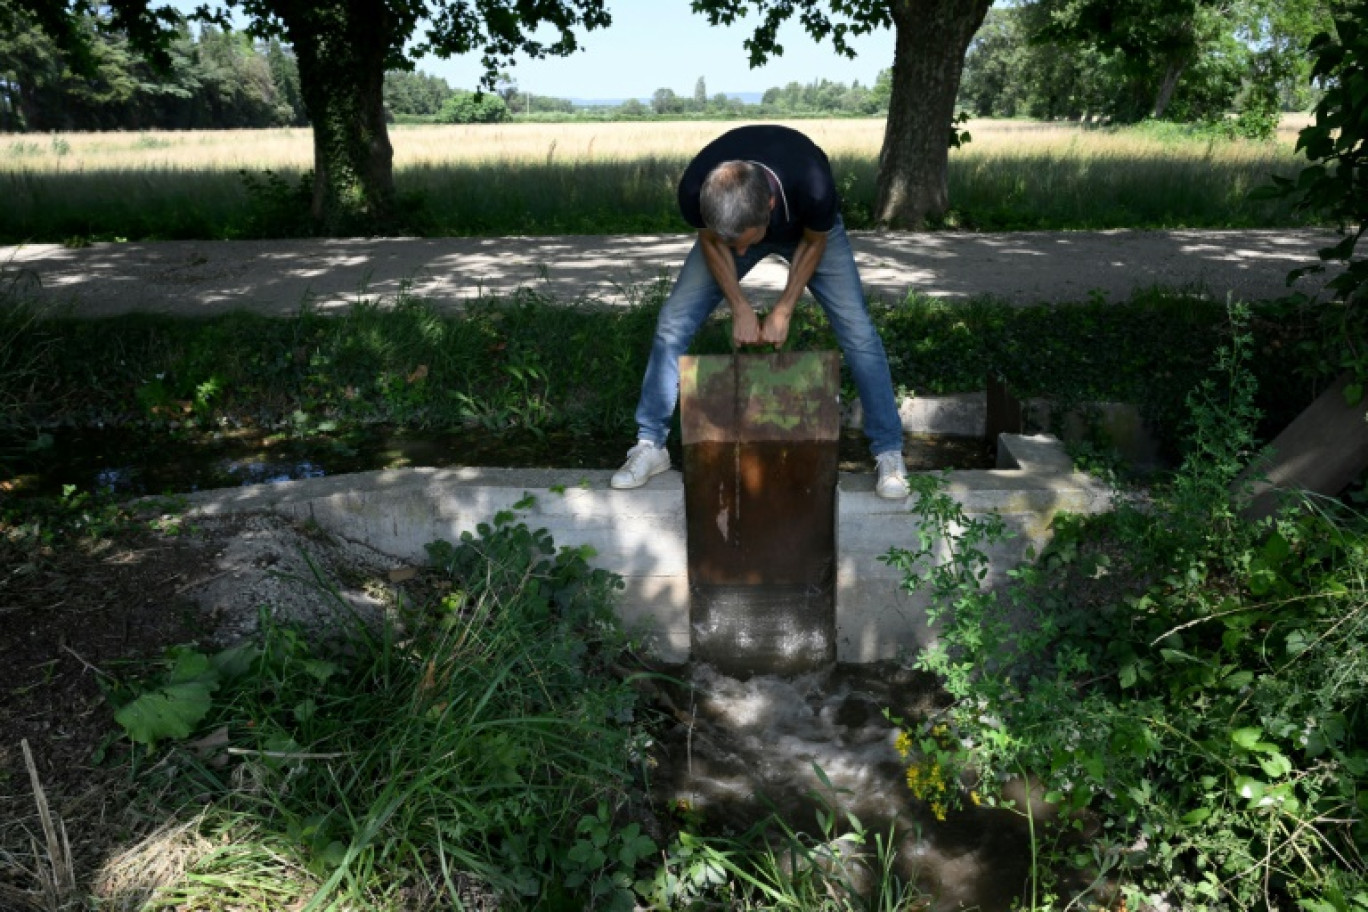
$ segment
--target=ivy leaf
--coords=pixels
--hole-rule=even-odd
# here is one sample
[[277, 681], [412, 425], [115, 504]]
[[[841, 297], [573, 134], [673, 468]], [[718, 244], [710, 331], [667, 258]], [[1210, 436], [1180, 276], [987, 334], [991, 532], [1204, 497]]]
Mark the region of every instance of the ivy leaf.
[[115, 719], [124, 729], [132, 741], [146, 744], [150, 747], [163, 738], [182, 739], [188, 737], [195, 727], [207, 714], [211, 708], [210, 684], [203, 681], [188, 681], [171, 684], [159, 690], [143, 694], [116, 712]]

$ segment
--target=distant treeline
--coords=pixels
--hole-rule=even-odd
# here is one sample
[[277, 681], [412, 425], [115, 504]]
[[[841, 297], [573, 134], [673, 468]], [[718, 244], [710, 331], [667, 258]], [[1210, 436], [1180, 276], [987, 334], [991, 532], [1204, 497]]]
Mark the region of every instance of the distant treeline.
[[[0, 132], [24, 132], [272, 127], [308, 125], [293, 50], [279, 42], [259, 43], [242, 34], [184, 24], [170, 48], [171, 66], [167, 72], [156, 72], [117, 35], [106, 35], [90, 18], [84, 21], [95, 63], [94, 76], [76, 75], [55, 45], [15, 0], [0, 0], [1, 18], [13, 27], [0, 32]], [[760, 104], [748, 104], [720, 93], [709, 97], [703, 77], [698, 78], [692, 95], [678, 95], [669, 88], [659, 88], [648, 102], [634, 98], [612, 106], [578, 107], [569, 100], [523, 91], [507, 76], [492, 91], [476, 92], [451, 87], [444, 79], [419, 72], [388, 72], [383, 97], [394, 122], [475, 123], [530, 119], [652, 119], [805, 116], [877, 116], [886, 113], [890, 91], [888, 72], [881, 73], [874, 86], [847, 85], [823, 79], [768, 89]]]
[[668, 88], [657, 89], [649, 100], [633, 98], [611, 105], [577, 105], [568, 99], [522, 91], [508, 76], [500, 80], [493, 91], [478, 93], [451, 88], [443, 79], [422, 73], [390, 72], [386, 76], [385, 101], [389, 113], [399, 122], [474, 123], [516, 120], [602, 119], [621, 120], [801, 116], [880, 116], [886, 113], [891, 89], [889, 71], [882, 71], [873, 86], [849, 85], [820, 78], [806, 84], [795, 82], [765, 91], [759, 103], [749, 103], [719, 92], [709, 96], [704, 77], [698, 77], [692, 95], [680, 95]]

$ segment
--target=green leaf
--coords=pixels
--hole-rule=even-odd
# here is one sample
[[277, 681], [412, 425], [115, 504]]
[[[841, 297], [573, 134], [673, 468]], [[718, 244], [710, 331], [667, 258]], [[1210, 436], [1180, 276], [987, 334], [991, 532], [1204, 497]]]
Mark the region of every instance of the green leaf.
[[1343, 391], [1343, 394], [1346, 404], [1351, 407], [1357, 406], [1362, 400], [1364, 389], [1363, 384], [1355, 382], [1346, 385]]
[[211, 709], [210, 686], [202, 680], [171, 684], [160, 690], [144, 694], [115, 712], [115, 719], [124, 729], [132, 741], [153, 746], [159, 740], [166, 738], [182, 739], [187, 737]]
[[320, 683], [324, 683], [339, 670], [339, 666], [331, 661], [315, 659], [307, 659], [301, 665], [308, 674]]
[[167, 680], [172, 683], [180, 683], [194, 681], [213, 676], [212, 666], [209, 657], [196, 651], [187, 649], [177, 649], [174, 654], [174, 663], [169, 673]]
[[1310, 645], [1309, 638], [1305, 630], [1293, 630], [1288, 635], [1285, 642], [1285, 649], [1288, 656], [1297, 656], [1304, 652]]
[[1260, 761], [1260, 766], [1266, 775], [1274, 779], [1284, 778], [1292, 769], [1292, 764], [1283, 754], [1276, 752], [1269, 757]]
[[1264, 796], [1268, 788], [1265, 783], [1247, 776], [1240, 776], [1235, 779], [1234, 784], [1237, 794], [1252, 804], [1259, 802]]
[[1172, 664], [1191, 663], [1199, 663], [1202, 661], [1194, 656], [1181, 650], [1175, 649], [1161, 649], [1160, 654], [1165, 661]]
[[1181, 819], [1185, 825], [1192, 826], [1202, 823], [1210, 817], [1212, 812], [1210, 808], [1203, 807], [1191, 811], [1184, 815]]
[[1231, 732], [1231, 740], [1237, 745], [1247, 751], [1268, 754], [1279, 755], [1278, 745], [1260, 740], [1263, 733], [1262, 728], [1256, 726], [1238, 729]]
[[250, 671], [252, 665], [260, 654], [260, 650], [252, 644], [244, 644], [222, 650], [211, 657], [210, 661], [213, 668], [220, 678], [231, 680], [239, 677]]

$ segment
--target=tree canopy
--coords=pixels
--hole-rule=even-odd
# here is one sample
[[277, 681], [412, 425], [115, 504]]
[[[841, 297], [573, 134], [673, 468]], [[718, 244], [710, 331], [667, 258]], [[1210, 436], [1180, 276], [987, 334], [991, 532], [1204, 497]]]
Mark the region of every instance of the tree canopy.
[[1217, 5], [1206, 0], [1126, 0], [1104, 3], [1093, 0], [1035, 0], [992, 10], [969, 48], [960, 100], [977, 115], [1086, 118], [1128, 123], [1151, 117], [1187, 122], [1223, 122], [1233, 110], [1235, 131], [1248, 136], [1271, 136], [1281, 110], [1307, 110], [1314, 102], [1307, 45], [1316, 33], [1328, 27], [1336, 3], [1326, 0], [1240, 0]]
[[895, 35], [895, 56], [892, 62], [887, 121], [880, 159], [874, 215], [877, 224], [897, 228], [916, 228], [939, 219], [948, 209], [948, 151], [959, 135], [954, 129], [956, 99], [967, 46], [983, 20], [992, 0], [732, 0], [692, 0], [692, 8], [714, 24], [732, 24], [752, 9], [760, 15], [760, 22], [744, 43], [754, 67], [784, 52], [777, 35], [780, 26], [795, 16], [807, 33], [817, 41], [829, 41], [837, 54], [855, 55], [848, 38], [891, 27]]

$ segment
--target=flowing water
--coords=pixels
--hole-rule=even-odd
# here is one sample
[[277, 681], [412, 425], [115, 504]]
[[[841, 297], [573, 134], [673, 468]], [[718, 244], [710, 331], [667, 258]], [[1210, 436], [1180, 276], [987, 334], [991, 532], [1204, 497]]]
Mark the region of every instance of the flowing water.
[[[911, 720], [936, 709], [936, 689], [927, 676], [894, 666], [836, 666], [818, 673], [788, 677], [765, 675], [743, 679], [725, 676], [705, 664], [694, 664], [686, 674], [688, 683], [672, 694], [676, 721], [662, 745], [666, 758], [655, 774], [657, 796], [670, 807], [687, 806], [709, 832], [742, 832], [774, 810], [792, 827], [818, 836], [815, 792], [829, 805], [858, 817], [871, 843], [876, 832], [887, 836], [891, 824], [900, 838], [894, 871], [928, 895], [935, 912], [975, 908], [986, 912], [1006, 912], [1022, 894], [1029, 872], [1029, 839], [1025, 817], [1008, 810], [973, 807], [948, 812], [943, 821], [913, 795], [906, 782], [906, 766], [893, 746], [897, 732], [884, 713]], [[819, 767], [832, 788], [826, 786], [813, 767]]]

